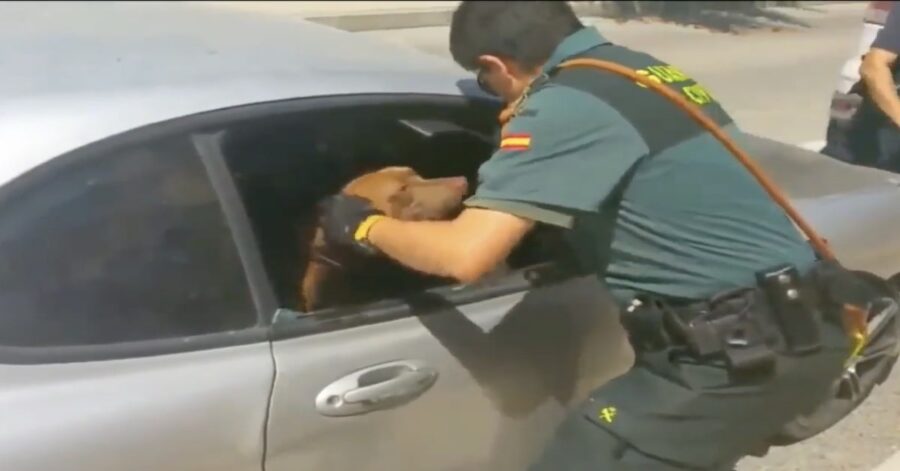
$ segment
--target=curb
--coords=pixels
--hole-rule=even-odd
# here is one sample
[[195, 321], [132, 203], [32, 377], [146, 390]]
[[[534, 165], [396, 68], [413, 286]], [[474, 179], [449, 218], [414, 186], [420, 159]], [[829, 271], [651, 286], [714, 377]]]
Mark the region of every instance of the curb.
[[[429, 27], [448, 26], [456, 7], [443, 8], [425, 11], [403, 11], [384, 13], [350, 14], [306, 17], [305, 20], [340, 29], [351, 32]], [[572, 5], [574, 10], [579, 16], [604, 16], [609, 14], [612, 8], [608, 2], [578, 2]]]
[[812, 141], [799, 144], [797, 146], [808, 150], [818, 152], [822, 150], [826, 145], [826, 141], [821, 140], [819, 141]]
[[897, 452], [876, 468], [872, 471], [896, 471], [900, 470], [900, 452]]

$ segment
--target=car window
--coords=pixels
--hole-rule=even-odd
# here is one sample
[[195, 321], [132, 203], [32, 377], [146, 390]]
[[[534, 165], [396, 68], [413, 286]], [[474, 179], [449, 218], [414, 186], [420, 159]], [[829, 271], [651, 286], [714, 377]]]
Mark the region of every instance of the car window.
[[24, 347], [94, 345], [188, 336], [241, 329], [255, 324], [256, 316], [236, 248], [202, 162], [186, 139], [169, 139], [73, 160], [20, 183], [0, 200], [0, 345]]
[[[480, 126], [476, 114], [467, 108], [378, 106], [282, 114], [262, 117], [257, 121], [241, 121], [227, 127], [221, 146], [222, 155], [234, 178], [256, 238], [260, 254], [280, 307], [288, 310], [331, 317], [349, 315], [387, 303], [403, 305], [410, 296], [432, 289], [449, 289], [456, 293], [485, 292], [488, 281], [457, 287], [451, 279], [427, 276], [402, 267], [386, 258], [364, 259], [323, 245], [318, 238], [318, 202], [361, 174], [393, 166], [409, 166], [424, 178], [467, 177], [472, 188], [476, 184], [479, 164], [491, 156], [493, 147], [486, 137], [495, 124], [491, 114]], [[550, 251], [543, 237], [530, 237], [492, 274], [492, 278], [518, 279], [514, 271], [556, 259], [557, 242]]]

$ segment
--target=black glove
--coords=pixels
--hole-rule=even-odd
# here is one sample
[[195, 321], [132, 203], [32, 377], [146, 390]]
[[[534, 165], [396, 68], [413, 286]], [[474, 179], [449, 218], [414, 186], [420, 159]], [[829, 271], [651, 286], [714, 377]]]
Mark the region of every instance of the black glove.
[[327, 198], [319, 204], [320, 225], [323, 230], [326, 242], [333, 245], [347, 247], [362, 255], [370, 256], [375, 254], [379, 251], [367, 241], [366, 237], [371, 223], [375, 221], [373, 217], [384, 216], [381, 212], [373, 208], [368, 200], [358, 197], [339, 194]]

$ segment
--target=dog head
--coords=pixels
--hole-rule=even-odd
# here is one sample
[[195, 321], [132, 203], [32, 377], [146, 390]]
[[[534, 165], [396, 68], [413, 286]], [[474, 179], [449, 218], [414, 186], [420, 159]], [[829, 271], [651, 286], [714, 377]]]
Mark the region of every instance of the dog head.
[[390, 217], [403, 220], [435, 220], [450, 219], [462, 209], [462, 201], [468, 190], [468, 185], [465, 177], [425, 179], [410, 167], [387, 167], [377, 171], [371, 172], [354, 179], [342, 189], [342, 193], [367, 199], [373, 207]]
[[[341, 193], [366, 199], [376, 209], [393, 218], [404, 220], [446, 220], [455, 216], [462, 208], [462, 201], [468, 190], [467, 180], [463, 177], [425, 179], [409, 167], [388, 167], [359, 176], [343, 187]], [[361, 274], [367, 275], [376, 274], [375, 279], [392, 279], [390, 275], [397, 275], [396, 265], [382, 258], [366, 259], [347, 255], [326, 244], [321, 228], [317, 228], [310, 252], [312, 256], [309, 260], [300, 287], [301, 310], [310, 311], [337, 301], [350, 302], [368, 299], [368, 290], [378, 290], [371, 277], [361, 281], [352, 278]]]

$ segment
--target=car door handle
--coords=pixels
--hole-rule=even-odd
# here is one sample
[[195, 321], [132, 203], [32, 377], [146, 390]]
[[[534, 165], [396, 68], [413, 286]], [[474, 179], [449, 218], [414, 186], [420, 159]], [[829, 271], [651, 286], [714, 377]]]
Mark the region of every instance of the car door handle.
[[381, 364], [358, 370], [328, 385], [316, 397], [316, 408], [322, 414], [328, 416], [346, 416], [363, 414], [404, 404], [418, 397], [435, 383], [438, 375], [437, 371], [420, 361], [410, 360], [401, 360]]

